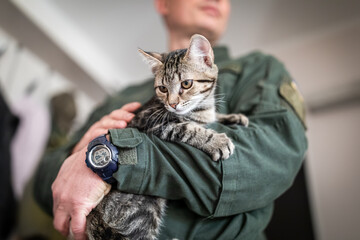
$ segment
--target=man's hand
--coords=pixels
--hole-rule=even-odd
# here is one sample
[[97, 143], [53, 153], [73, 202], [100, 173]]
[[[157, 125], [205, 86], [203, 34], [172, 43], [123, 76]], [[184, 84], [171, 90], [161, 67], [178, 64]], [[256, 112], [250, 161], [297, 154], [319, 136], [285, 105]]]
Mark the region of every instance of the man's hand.
[[75, 239], [86, 239], [85, 233], [86, 221], [86, 217], [91, 211], [102, 199], [110, 190], [111, 186], [105, 182], [97, 175], [88, 168], [85, 163], [86, 146], [84, 148], [68, 157], [63, 164], [52, 186], [53, 198], [54, 227], [65, 236], [68, 236], [70, 227]]
[[90, 141], [99, 136], [107, 133], [109, 129], [121, 128], [125, 128], [134, 116], [133, 112], [139, 108], [141, 104], [137, 102], [133, 102], [123, 106], [122, 108], [113, 111], [108, 115], [107, 115], [102, 118], [97, 122], [93, 124], [85, 134], [77, 145], [73, 148], [73, 153], [78, 151], [89, 144]]
[[127, 124], [135, 116], [129, 111], [134, 111], [141, 106], [139, 103], [130, 103], [125, 105], [120, 109], [114, 111], [97, 122], [90, 128], [74, 149], [72, 155], [65, 160], [55, 180], [52, 185], [53, 199], [54, 227], [65, 236], [68, 236], [70, 228], [76, 240], [86, 239], [85, 231], [86, 225], [86, 217], [96, 206], [110, 190], [111, 186], [105, 182], [97, 175], [86, 166], [85, 159], [86, 149], [89, 142], [96, 137], [107, 133], [109, 129], [116, 128], [125, 128]]

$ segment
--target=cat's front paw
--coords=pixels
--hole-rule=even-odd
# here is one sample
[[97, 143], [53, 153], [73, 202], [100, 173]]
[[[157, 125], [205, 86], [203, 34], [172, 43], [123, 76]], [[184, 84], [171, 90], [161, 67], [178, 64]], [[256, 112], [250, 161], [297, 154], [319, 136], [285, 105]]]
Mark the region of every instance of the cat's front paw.
[[228, 158], [233, 154], [235, 146], [234, 145], [231, 140], [225, 133], [220, 133], [222, 134], [215, 134], [209, 146], [209, 151], [208, 151], [214, 161], [223, 160], [227, 159]]

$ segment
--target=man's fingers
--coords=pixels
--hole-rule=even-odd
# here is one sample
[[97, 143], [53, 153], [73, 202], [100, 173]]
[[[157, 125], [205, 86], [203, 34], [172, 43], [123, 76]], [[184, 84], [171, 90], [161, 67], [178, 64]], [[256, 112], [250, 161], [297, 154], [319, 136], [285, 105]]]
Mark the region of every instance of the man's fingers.
[[130, 121], [132, 120], [135, 115], [132, 112], [139, 108], [141, 104], [137, 102], [134, 102], [126, 104], [121, 108], [113, 111], [108, 115], [105, 116], [91, 126], [85, 134], [79, 143], [74, 147], [73, 152], [77, 152], [80, 149], [86, 145], [93, 139], [99, 136], [107, 133], [109, 129], [118, 129], [125, 128]]
[[119, 119], [117, 120], [107, 116], [108, 117], [104, 117], [100, 122], [100, 127], [108, 129], [121, 128], [125, 128], [127, 125], [126, 121], [124, 121], [128, 119]]
[[130, 102], [132, 103], [125, 104], [125, 105], [121, 107], [121, 109], [126, 111], [133, 112], [138, 109], [141, 105], [139, 102]]
[[85, 229], [86, 231], [86, 216], [84, 213], [80, 212], [73, 215], [71, 219], [70, 230], [75, 240], [85, 240], [86, 238]]
[[116, 120], [123, 120], [127, 122], [130, 122], [131, 120], [135, 115], [132, 113], [128, 111], [126, 111], [122, 109], [119, 109], [112, 111], [108, 116], [113, 119]]
[[62, 235], [67, 236], [68, 236], [69, 232], [69, 223], [70, 217], [68, 213], [62, 210], [59, 210], [59, 209], [54, 212], [54, 217], [53, 224], [55, 229], [59, 231]]

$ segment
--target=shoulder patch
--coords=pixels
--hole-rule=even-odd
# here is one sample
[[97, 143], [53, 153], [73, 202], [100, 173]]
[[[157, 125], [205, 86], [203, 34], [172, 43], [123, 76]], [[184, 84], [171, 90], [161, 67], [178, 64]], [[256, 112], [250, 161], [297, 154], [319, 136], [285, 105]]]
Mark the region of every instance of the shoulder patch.
[[281, 85], [279, 90], [280, 94], [293, 109], [305, 128], [306, 130], [306, 115], [304, 99], [303, 98], [297, 87], [296, 83], [293, 81], [289, 81], [285, 80]]
[[242, 67], [240, 63], [231, 63], [226, 65], [225, 65], [219, 68], [219, 72], [229, 71], [233, 72], [237, 74], [241, 73], [242, 69]]

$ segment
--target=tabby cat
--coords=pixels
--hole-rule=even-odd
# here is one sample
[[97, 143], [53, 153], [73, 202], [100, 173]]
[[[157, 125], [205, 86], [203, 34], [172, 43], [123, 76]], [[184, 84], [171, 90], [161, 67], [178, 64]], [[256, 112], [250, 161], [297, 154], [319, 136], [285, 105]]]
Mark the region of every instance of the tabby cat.
[[[210, 44], [206, 38], [196, 34], [191, 39], [189, 48], [174, 51], [166, 54], [151, 53], [138, 50], [150, 65], [155, 76], [154, 84], [156, 95], [147, 103], [142, 106], [128, 126], [147, 133], [151, 133], [164, 140], [185, 143], [202, 150], [211, 156], [214, 161], [227, 159], [233, 152], [234, 146], [231, 140], [223, 133], [218, 133], [210, 129], [206, 129], [204, 125], [216, 121], [226, 123], [248, 125], [248, 119], [244, 115], [238, 114], [223, 115], [215, 113], [215, 99], [214, 94], [216, 85], [218, 70], [214, 62], [213, 51]], [[156, 239], [160, 229], [162, 217], [165, 211], [166, 200], [155, 197], [122, 193], [113, 189], [90, 214], [87, 219], [87, 232], [90, 239]]]

